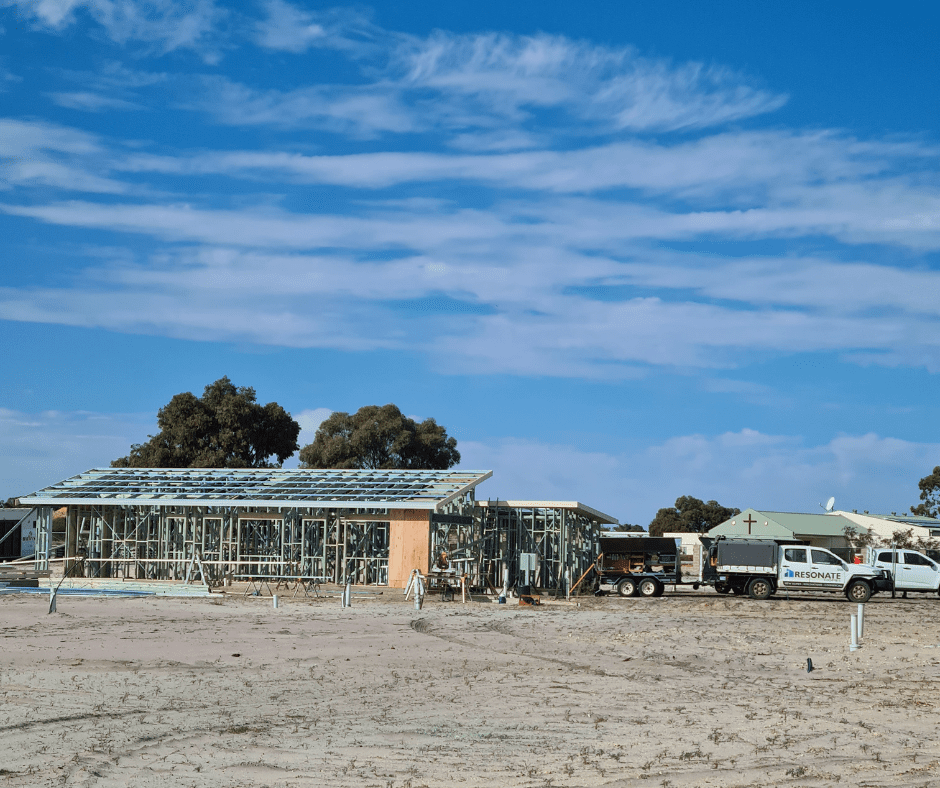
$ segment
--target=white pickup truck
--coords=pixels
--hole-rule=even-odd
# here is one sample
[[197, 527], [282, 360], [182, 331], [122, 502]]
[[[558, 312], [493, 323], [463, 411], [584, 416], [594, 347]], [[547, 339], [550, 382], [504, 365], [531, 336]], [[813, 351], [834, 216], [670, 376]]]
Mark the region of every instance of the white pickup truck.
[[919, 552], [905, 548], [895, 549], [883, 548], [869, 548], [867, 554], [867, 562], [891, 574], [895, 591], [932, 592], [940, 594], [940, 567], [936, 562]]
[[780, 590], [842, 592], [852, 602], [866, 602], [875, 591], [890, 589], [890, 578], [882, 568], [863, 564], [849, 564], [827, 550], [787, 540], [738, 538], [721, 536], [713, 541], [706, 537], [700, 537], [703, 544], [700, 583], [714, 586], [718, 593], [748, 594], [753, 599], [765, 599]]

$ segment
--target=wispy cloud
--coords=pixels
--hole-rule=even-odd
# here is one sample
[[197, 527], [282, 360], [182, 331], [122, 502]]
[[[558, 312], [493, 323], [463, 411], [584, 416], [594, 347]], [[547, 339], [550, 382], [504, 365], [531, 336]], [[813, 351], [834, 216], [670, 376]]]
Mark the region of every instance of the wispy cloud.
[[33, 20], [37, 25], [58, 31], [75, 24], [79, 16], [86, 14], [100, 26], [111, 40], [120, 44], [135, 42], [154, 45], [161, 53], [184, 48], [205, 50], [209, 39], [226, 13], [215, 6], [213, 0], [197, 0], [184, 4], [165, 0], [5, 0], [2, 4], [15, 6], [23, 16]]
[[[732, 369], [769, 354], [830, 353], [891, 365], [902, 363], [940, 371], [940, 310], [929, 296], [940, 288], [940, 272], [898, 272], [885, 266], [855, 265], [847, 269], [854, 288], [868, 295], [855, 304], [813, 289], [815, 266], [838, 281], [840, 266], [784, 258], [743, 264], [704, 261], [664, 276], [671, 263], [627, 263], [506, 238], [501, 241], [502, 257], [486, 261], [461, 249], [468, 239], [443, 241], [435, 252], [382, 261], [360, 259], [353, 252], [309, 254], [240, 250], [227, 246], [169, 253], [134, 264], [126, 262], [89, 269], [77, 287], [0, 289], [0, 315], [5, 319], [48, 322], [205, 340], [242, 341], [298, 347], [327, 347], [345, 350], [411, 348], [435, 358], [494, 373], [622, 378], [638, 376], [653, 368]], [[302, 235], [304, 228], [273, 220], [262, 238]], [[595, 288], [604, 281], [632, 283], [626, 292], [611, 299]], [[319, 242], [324, 248], [338, 245], [328, 221]], [[162, 224], [179, 230], [184, 217], [171, 211]], [[212, 219], [202, 214], [186, 220], [203, 232]], [[236, 236], [237, 216], [214, 230]], [[367, 230], [363, 224], [342, 229], [345, 240]], [[417, 231], [390, 221], [389, 226], [406, 235]], [[310, 302], [331, 304], [327, 310], [309, 310]], [[636, 292], [655, 288], [662, 296], [638, 296]]]
[[314, 15], [282, 0], [270, 0], [265, 5], [268, 17], [257, 25], [257, 43], [264, 48], [298, 53], [306, 50], [311, 44], [324, 41], [328, 35], [324, 26], [314, 21]]
[[53, 186], [64, 190], [108, 194], [119, 194], [131, 191], [126, 184], [97, 174], [101, 167], [99, 163], [105, 150], [94, 135], [48, 123], [0, 119], [0, 190], [16, 187]]
[[474, 101], [476, 112], [517, 121], [536, 108], [559, 107], [592, 124], [595, 129], [671, 130], [706, 127], [777, 110], [787, 101], [785, 96], [750, 86], [746, 78], [727, 69], [695, 63], [678, 64], [647, 58], [630, 48], [608, 48], [555, 35], [513, 36], [502, 34], [460, 35], [438, 32], [426, 39], [412, 39], [400, 45], [393, 54], [392, 67], [400, 70], [402, 85]]
[[382, 132], [406, 133], [417, 130], [419, 121], [411, 110], [401, 103], [395, 94], [378, 86], [313, 86], [287, 91], [276, 89], [257, 89], [233, 82], [224, 77], [204, 77], [200, 98], [183, 102], [182, 106], [211, 113], [218, 122], [233, 125], [303, 128], [318, 127], [338, 133], [371, 138]]
[[94, 112], [116, 109], [121, 110], [138, 110], [142, 107], [131, 102], [113, 97], [86, 91], [76, 92], [55, 92], [48, 94], [53, 101], [60, 106], [72, 109]]
[[[787, 96], [755, 85], [753, 79], [723, 67], [646, 57], [629, 47], [611, 48], [556, 35], [456, 34], [438, 31], [424, 38], [381, 29], [360, 15], [344, 10], [313, 12], [280, 0], [265, 3], [266, 17], [250, 25], [255, 43], [265, 48], [300, 54], [315, 46], [344, 51], [362, 77], [356, 83], [328, 84], [322, 82], [262, 88], [219, 78], [204, 81], [202, 95], [189, 101], [225, 124], [320, 127], [335, 132], [368, 136], [378, 131], [406, 132], [437, 130], [451, 132], [456, 146], [483, 149], [497, 141], [519, 140], [521, 133], [545, 135], [553, 131], [590, 137], [628, 132], [657, 132], [707, 128], [775, 111], [785, 104]], [[548, 118], [547, 110], [563, 119]]]
[[[105, 61], [99, 72], [58, 72], [84, 89], [52, 93], [61, 104], [102, 111], [152, 105], [137, 94], [163, 94], [178, 122], [193, 110], [242, 129], [212, 137], [214, 148], [178, 150], [168, 143], [123, 140], [32, 120], [0, 120], [4, 217], [99, 233], [98, 245], [147, 246], [145, 257], [129, 250], [120, 265], [89, 257], [85, 270], [2, 291], [0, 315], [11, 320], [37, 320], [186, 338], [349, 349], [406, 348], [504, 373], [619, 378], [664, 366], [706, 370], [733, 369], [757, 358], [804, 352], [836, 354], [862, 363], [907, 364], [940, 370], [940, 316], [932, 296], [940, 284], [927, 256], [940, 248], [940, 196], [936, 142], [918, 138], [861, 139], [845, 131], [752, 127], [742, 121], [779, 108], [786, 97], [729, 68], [646, 57], [636, 50], [544, 35], [434, 33], [426, 37], [390, 32], [349, 11], [320, 12], [273, 0], [255, 18], [234, 26], [263, 48], [315, 59], [313, 49], [330, 48], [329, 58], [347, 59], [346, 81], [325, 81], [302, 69], [272, 84], [239, 82], [231, 72], [192, 74]], [[46, 1], [28, 12], [51, 28], [65, 29], [82, 15], [168, 24], [180, 11], [165, 6], [79, 5]], [[690, 245], [722, 244], [721, 256], [687, 251]], [[331, 146], [309, 128], [337, 133], [342, 146]], [[327, 313], [308, 308], [313, 298], [332, 306]], [[208, 20], [210, 5], [191, 8]]]

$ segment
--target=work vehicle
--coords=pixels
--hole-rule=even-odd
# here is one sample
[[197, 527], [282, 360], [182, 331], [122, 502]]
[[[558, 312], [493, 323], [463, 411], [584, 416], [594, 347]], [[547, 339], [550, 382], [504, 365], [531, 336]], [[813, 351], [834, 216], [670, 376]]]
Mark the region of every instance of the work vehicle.
[[912, 549], [882, 548], [868, 548], [866, 559], [868, 563], [881, 569], [889, 574], [895, 591], [910, 592], [940, 592], [940, 565], [925, 555]]
[[718, 593], [748, 594], [752, 599], [765, 599], [780, 590], [842, 592], [850, 601], [864, 603], [878, 590], [890, 589], [890, 579], [883, 569], [865, 564], [848, 564], [830, 551], [791, 540], [742, 538], [719, 536], [713, 540], [707, 537], [700, 537], [703, 547], [699, 581], [705, 585], [713, 585]]
[[624, 535], [599, 537], [601, 551], [596, 564], [600, 585], [612, 585], [620, 596], [658, 597], [662, 595], [666, 585], [676, 585], [681, 583], [680, 553], [678, 547], [678, 540], [658, 537]]

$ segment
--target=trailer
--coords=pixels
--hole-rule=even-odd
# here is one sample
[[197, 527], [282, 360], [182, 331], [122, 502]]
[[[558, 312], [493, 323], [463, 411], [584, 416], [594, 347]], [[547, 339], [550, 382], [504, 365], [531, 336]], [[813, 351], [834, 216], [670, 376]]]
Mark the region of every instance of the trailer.
[[647, 598], [662, 596], [666, 585], [681, 585], [681, 557], [677, 539], [642, 536], [625, 534], [600, 536], [601, 552], [597, 560], [598, 585], [609, 585], [615, 588], [619, 595], [625, 597], [639, 596]]
[[755, 599], [765, 599], [780, 590], [841, 592], [852, 602], [866, 602], [874, 592], [890, 589], [891, 579], [883, 569], [865, 564], [849, 564], [828, 550], [814, 547], [795, 540], [773, 539], [758, 539], [720, 536], [713, 540], [707, 536], [699, 538], [703, 545], [699, 582], [704, 585], [712, 585], [718, 593], [746, 594]]

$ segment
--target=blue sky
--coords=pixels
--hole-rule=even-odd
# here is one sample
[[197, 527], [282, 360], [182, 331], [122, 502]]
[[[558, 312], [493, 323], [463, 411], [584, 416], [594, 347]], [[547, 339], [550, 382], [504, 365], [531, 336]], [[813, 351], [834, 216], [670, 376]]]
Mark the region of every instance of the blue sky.
[[937, 17], [927, 4], [900, 3], [874, 10], [847, 3], [566, 3], [414, 3], [329, 8], [280, 0], [256, 3], [0, 0], [0, 328], [5, 363], [0, 385], [0, 496], [20, 495], [115, 458], [154, 431], [156, 410], [178, 392], [201, 389], [223, 374], [284, 406], [302, 422], [305, 443], [328, 412], [393, 401], [414, 418], [434, 417], [458, 439], [464, 467], [495, 470], [479, 496], [581, 500], [627, 522], [645, 523], [684, 494], [741, 507], [810, 511], [833, 494], [839, 507], [900, 512], [917, 501], [917, 480], [939, 462], [937, 375], [940, 370], [940, 215]]

